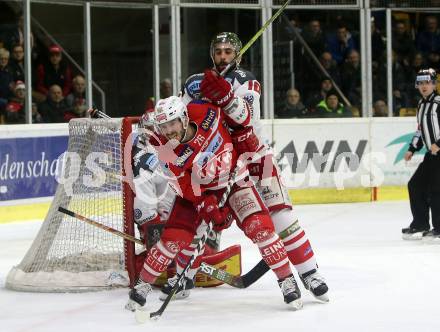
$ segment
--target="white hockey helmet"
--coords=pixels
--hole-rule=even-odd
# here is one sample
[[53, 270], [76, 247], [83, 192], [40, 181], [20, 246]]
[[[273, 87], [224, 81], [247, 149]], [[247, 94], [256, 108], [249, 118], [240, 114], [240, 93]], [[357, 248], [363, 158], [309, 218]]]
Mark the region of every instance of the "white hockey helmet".
[[153, 127], [155, 123], [154, 116], [154, 109], [147, 109], [144, 114], [140, 117], [138, 124], [138, 128], [149, 128]]
[[154, 123], [155, 125], [154, 116], [154, 109], [149, 109], [145, 111], [145, 112], [140, 118], [138, 122], [138, 132], [139, 136], [142, 141], [147, 142], [150, 138], [154, 131]]
[[175, 119], [180, 119], [183, 125], [183, 128], [186, 130], [189, 121], [188, 118], [187, 109], [181, 98], [176, 96], [172, 96], [164, 99], [160, 99], [157, 103], [155, 107], [155, 115], [154, 120], [156, 125], [160, 126], [162, 124], [166, 123]]

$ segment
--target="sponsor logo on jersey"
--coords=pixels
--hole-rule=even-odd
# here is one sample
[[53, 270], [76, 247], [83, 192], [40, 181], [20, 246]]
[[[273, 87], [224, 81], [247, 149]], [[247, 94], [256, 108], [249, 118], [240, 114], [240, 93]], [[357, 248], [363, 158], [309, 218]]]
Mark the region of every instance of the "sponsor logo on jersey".
[[217, 133], [209, 144], [207, 148], [201, 153], [199, 158], [197, 162], [197, 164], [201, 167], [206, 164], [211, 157], [216, 153], [222, 144], [223, 143], [223, 139], [219, 132]]
[[253, 105], [254, 100], [254, 96], [249, 94], [245, 95], [243, 98], [249, 105]]
[[200, 95], [200, 90], [201, 78], [190, 82], [186, 85], [186, 89], [191, 98], [195, 99], [199, 99]]
[[174, 164], [179, 167], [183, 167], [187, 161], [191, 156], [194, 152], [194, 150], [188, 145], [185, 146], [185, 147], [178, 156]]
[[135, 220], [140, 220], [142, 216], [142, 211], [140, 209], [136, 208], [135, 210], [134, 208], [134, 214]]
[[231, 168], [232, 155], [232, 151], [227, 148], [214, 154], [207, 153], [193, 165], [196, 165], [198, 169], [194, 169], [192, 173], [196, 176], [193, 179], [196, 181], [200, 181], [205, 184], [210, 183], [217, 182], [218, 186], [224, 184], [228, 181]]
[[151, 154], [147, 159], [145, 163], [151, 171], [154, 171], [158, 165], [159, 161], [155, 154]]
[[213, 126], [215, 118], [216, 118], [216, 111], [213, 109], [209, 108], [207, 113], [205, 117], [200, 126], [204, 131], [207, 131]]

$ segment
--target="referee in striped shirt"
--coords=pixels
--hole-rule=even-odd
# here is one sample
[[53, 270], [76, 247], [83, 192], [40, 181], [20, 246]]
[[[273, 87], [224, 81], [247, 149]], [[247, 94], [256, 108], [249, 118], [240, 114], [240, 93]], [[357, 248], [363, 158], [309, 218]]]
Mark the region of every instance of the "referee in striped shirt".
[[[417, 74], [415, 85], [422, 97], [418, 104], [417, 117], [418, 129], [415, 134], [404, 157], [406, 161], [410, 160], [415, 152], [420, 150], [425, 146], [427, 151], [422, 162], [413, 175], [408, 184], [409, 197], [413, 220], [409, 227], [402, 229], [403, 239], [420, 239], [424, 237], [440, 238], [440, 129], [440, 96], [436, 91], [436, 82], [437, 74], [432, 68], [420, 70]], [[433, 229], [430, 231], [429, 214], [431, 208], [432, 222]]]

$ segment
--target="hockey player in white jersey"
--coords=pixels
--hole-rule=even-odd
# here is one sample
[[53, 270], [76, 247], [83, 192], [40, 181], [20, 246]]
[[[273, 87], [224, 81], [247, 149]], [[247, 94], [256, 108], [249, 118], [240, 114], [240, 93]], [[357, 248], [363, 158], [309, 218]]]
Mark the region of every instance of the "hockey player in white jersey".
[[[304, 231], [298, 223], [298, 219], [293, 209], [285, 187], [282, 182], [280, 174], [271, 150], [267, 148], [267, 152], [260, 162], [251, 164], [249, 168], [253, 178], [257, 180], [256, 186], [265, 204], [269, 210], [276, 230], [283, 241], [290, 260], [296, 269], [306, 289], [310, 291], [319, 300], [328, 301], [328, 287], [323, 278], [318, 272], [318, 268], [312, 247]], [[240, 59], [236, 59], [234, 66], [225, 74], [224, 79], [217, 74], [215, 78], [210, 72], [195, 74], [189, 77], [184, 84], [183, 101], [187, 103], [194, 99], [206, 98], [216, 102], [219, 106], [232, 113], [239, 115], [243, 107], [249, 107], [252, 115], [251, 123], [262, 145], [267, 145], [268, 141], [262, 136], [262, 127], [260, 121], [260, 84], [252, 73], [239, 67]], [[215, 36], [211, 43], [210, 50], [210, 55], [214, 65], [213, 70], [218, 73], [222, 72], [228, 64], [232, 62], [242, 46], [241, 42], [236, 34], [231, 32], [222, 32]], [[225, 84], [225, 80], [231, 85], [232, 90]], [[266, 165], [271, 165], [268, 173]]]
[[148, 142], [154, 129], [154, 123], [152, 117], [153, 112], [146, 112], [140, 119], [138, 125], [138, 135], [132, 149], [132, 159], [133, 181], [136, 194], [134, 198], [134, 220], [138, 227], [141, 236], [147, 248], [151, 247], [160, 237], [162, 229], [175, 198], [175, 194], [168, 185], [168, 176], [165, 175], [157, 157], [154, 149]]

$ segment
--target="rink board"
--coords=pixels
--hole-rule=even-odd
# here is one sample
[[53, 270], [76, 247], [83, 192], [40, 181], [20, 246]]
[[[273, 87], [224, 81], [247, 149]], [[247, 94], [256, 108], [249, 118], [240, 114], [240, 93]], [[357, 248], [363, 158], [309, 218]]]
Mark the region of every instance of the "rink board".
[[[351, 202], [358, 202], [374, 200], [386, 200], [407, 199], [406, 184], [420, 162], [424, 154], [417, 154], [410, 163], [405, 163], [402, 158], [416, 126], [416, 118], [384, 118], [372, 119], [357, 118], [353, 119], [263, 120], [263, 129], [268, 140], [273, 142], [274, 153], [293, 202], [297, 204]], [[20, 125], [0, 127], [0, 208], [0, 223], [18, 220], [32, 220], [44, 218], [50, 204], [50, 198], [55, 193], [56, 185], [48, 185], [55, 182], [52, 171], [45, 177], [38, 176], [37, 172], [21, 172], [22, 177], [18, 176], [17, 165], [34, 166], [39, 162], [54, 167], [55, 159], [67, 148], [68, 126], [64, 124], [52, 124], [48, 125]], [[33, 188], [39, 188], [40, 192]]]

